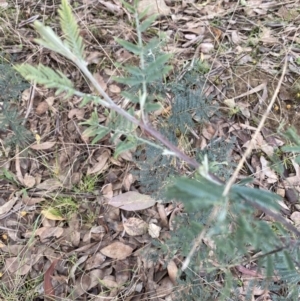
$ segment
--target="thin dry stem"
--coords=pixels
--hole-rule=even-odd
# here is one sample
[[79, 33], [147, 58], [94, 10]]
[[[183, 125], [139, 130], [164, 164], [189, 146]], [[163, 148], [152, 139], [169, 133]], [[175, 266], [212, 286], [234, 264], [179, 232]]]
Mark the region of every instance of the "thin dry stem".
[[251, 153], [258, 137], [272, 108], [273, 107], [277, 97], [285, 75], [286, 74], [288, 53], [286, 53], [284, 65], [282, 70], [282, 74], [275, 90], [272, 98], [265, 112], [262, 117], [260, 122], [251, 140], [249, 145], [239, 163], [233, 174], [229, 180], [228, 181], [223, 192], [223, 196], [225, 197], [229, 194], [230, 189], [235, 182], [238, 176], [240, 171], [243, 167], [245, 162], [246, 162], [247, 158]]

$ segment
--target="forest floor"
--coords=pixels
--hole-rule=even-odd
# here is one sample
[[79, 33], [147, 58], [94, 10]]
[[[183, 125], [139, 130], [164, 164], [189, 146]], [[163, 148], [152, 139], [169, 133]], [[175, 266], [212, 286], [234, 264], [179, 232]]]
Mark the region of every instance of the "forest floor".
[[[104, 109], [90, 105], [81, 108], [79, 96], [64, 100], [52, 90], [33, 84], [20, 83], [16, 88], [14, 74], [8, 78], [8, 70], [0, 73], [1, 103], [10, 103], [17, 109], [27, 130], [31, 133], [31, 138], [22, 145], [7, 145], [6, 139], [16, 134], [11, 130], [0, 129], [0, 269], [1, 273], [0, 300], [44, 300], [44, 296], [58, 300], [174, 300], [180, 291], [188, 289], [177, 284], [176, 274], [182, 262], [180, 258], [167, 262], [152, 243], [153, 239], [163, 241], [172, 235], [172, 219], [183, 210], [179, 203], [158, 203], [139, 211], [141, 199], [130, 208], [108, 205], [109, 200], [116, 196], [126, 196], [128, 192], [142, 192], [143, 185], [134, 171], [138, 168], [133, 151], [128, 151], [115, 158], [114, 153], [115, 146], [108, 137], [95, 144], [84, 133], [86, 127], [80, 123], [87, 120], [96, 109], [101, 122], [105, 122]], [[145, 42], [162, 31], [167, 38], [162, 50], [172, 54], [173, 78], [178, 77], [196, 62], [200, 73], [205, 77], [206, 95], [219, 105], [220, 114], [190, 130], [189, 145], [202, 150], [209, 148], [212, 139], [236, 140], [230, 155], [237, 164], [249, 142], [277, 87], [287, 55], [287, 69], [274, 105], [239, 178], [252, 176], [257, 187], [278, 192], [284, 199], [283, 205], [284, 218], [298, 225], [300, 207], [297, 203], [298, 197], [285, 191], [291, 190], [272, 167], [270, 159], [285, 140], [280, 133], [292, 125], [300, 132], [299, 104], [300, 98], [300, 1], [255, 0], [237, 1], [225, 0], [141, 1], [143, 6], [150, 5], [152, 10], [159, 10], [160, 16], [144, 34]], [[124, 87], [113, 80], [113, 76], [120, 75], [120, 64], [136, 63], [136, 58], [116, 43], [115, 37], [134, 42], [136, 38], [132, 17], [119, 0], [80, 0], [71, 2], [84, 41], [88, 66], [102, 87], [116, 103], [123, 107], [129, 105], [120, 93]], [[71, 62], [34, 42], [37, 35], [31, 24], [37, 19], [59, 33], [59, 17], [56, 13], [61, 1], [0, 0], [1, 71], [9, 64], [29, 63], [33, 65], [43, 64], [66, 74], [80, 91], [93, 91], [86, 80]], [[286, 158], [289, 163], [286, 178], [299, 177], [299, 164], [291, 158]], [[263, 300], [272, 293], [257, 287], [252, 300]], [[164, 104], [165, 108], [156, 114], [167, 118], [172, 102], [171, 96]], [[245, 267], [237, 272], [241, 280], [251, 277], [251, 272]], [[245, 300], [246, 288], [241, 288], [238, 300]], [[152, 224], [154, 234], [146, 230]], [[149, 253], [157, 253], [154, 261]]]

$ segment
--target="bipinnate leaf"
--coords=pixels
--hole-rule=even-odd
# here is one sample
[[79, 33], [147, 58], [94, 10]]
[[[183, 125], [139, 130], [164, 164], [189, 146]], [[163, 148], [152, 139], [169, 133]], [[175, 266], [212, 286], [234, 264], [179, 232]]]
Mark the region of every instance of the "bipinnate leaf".
[[134, 14], [135, 13], [135, 9], [134, 6], [131, 5], [125, 1], [122, 1], [122, 5], [131, 13]]
[[140, 24], [140, 28], [139, 28], [141, 32], [142, 32], [146, 31], [153, 22], [154, 22], [158, 15], [156, 14], [155, 14], [151, 16], [144, 21]]
[[56, 88], [56, 95], [62, 92], [66, 92], [69, 97], [74, 93], [74, 89], [73, 84], [62, 72], [58, 71], [56, 72], [50, 68], [42, 65], [41, 64], [36, 67], [32, 66], [29, 64], [21, 64], [23, 65], [18, 65], [14, 68], [27, 80], [36, 82], [37, 84], [44, 85], [48, 88]]
[[224, 199], [222, 195], [225, 186], [214, 183], [202, 177], [199, 181], [192, 179], [181, 177], [183, 178], [178, 178], [174, 181], [172, 186], [168, 188], [167, 192], [167, 196], [171, 199], [184, 200], [185, 209], [189, 212], [194, 212], [194, 210], [199, 210], [202, 208], [207, 208], [214, 205], [222, 204]]
[[34, 25], [35, 29], [36, 29], [42, 38], [43, 39], [35, 39], [35, 42], [51, 50], [59, 53], [64, 56], [69, 57], [71, 54], [70, 50], [69, 50], [63, 42], [50, 27], [46, 26], [45, 26], [40, 22], [35, 20]]
[[278, 195], [274, 193], [264, 190], [259, 189], [255, 189], [248, 187], [236, 185], [234, 185], [231, 189], [230, 195], [232, 199], [238, 199], [242, 196], [244, 198], [249, 199], [254, 201], [260, 205], [266, 208], [273, 209], [278, 212], [281, 208], [281, 207], [278, 201], [282, 200], [282, 198]]
[[82, 39], [79, 35], [79, 29], [78, 27], [70, 6], [67, 0], [63, 0], [59, 10], [60, 20], [62, 30], [64, 34], [65, 39], [63, 42], [50, 27], [44, 26], [41, 22], [37, 21], [34, 22], [35, 29], [40, 33], [41, 39], [34, 40], [41, 45], [64, 56], [73, 61], [83, 61], [83, 53], [84, 47]]
[[162, 104], [158, 102], [156, 103], [146, 103], [144, 108], [145, 112], [150, 112], [157, 111], [163, 108]]
[[63, 29], [64, 37], [66, 38], [64, 42], [68, 47], [75, 55], [78, 59], [83, 60], [83, 53], [84, 47], [82, 39], [79, 34], [79, 29], [71, 8], [67, 0], [62, 0], [62, 2], [60, 8], [58, 12], [60, 16], [60, 20], [62, 31]]
[[116, 196], [111, 199], [108, 203], [110, 205], [128, 211], [136, 211], [146, 209], [155, 205], [156, 201], [154, 199], [147, 195], [141, 194], [138, 192], [134, 191], [130, 191]]
[[134, 141], [123, 141], [125, 142], [120, 142], [117, 146], [115, 150], [114, 157], [117, 158], [118, 158], [118, 156], [122, 153], [132, 149], [136, 147], [137, 145], [138, 144]]
[[122, 39], [116, 38], [117, 43], [118, 43], [122, 46], [127, 50], [137, 55], [141, 55], [143, 50], [138, 46], [137, 45]]
[[171, 54], [163, 54], [159, 56], [154, 61], [147, 66], [147, 74], [157, 73], [161, 68], [161, 67], [169, 61], [172, 56]]

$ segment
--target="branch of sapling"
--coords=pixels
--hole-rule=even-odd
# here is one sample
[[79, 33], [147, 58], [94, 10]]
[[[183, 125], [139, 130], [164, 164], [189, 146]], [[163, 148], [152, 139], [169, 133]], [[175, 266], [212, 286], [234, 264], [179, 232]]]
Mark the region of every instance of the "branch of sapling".
[[188, 156], [184, 153], [177, 147], [171, 143], [168, 139], [155, 129], [146, 121], [142, 121], [131, 115], [119, 106], [115, 104], [102, 88], [93, 76], [88, 69], [85, 64], [81, 64], [77, 66], [81, 69], [81, 70], [87, 77], [92, 83], [99, 93], [100, 93], [107, 103], [107, 107], [111, 109], [136, 125], [140, 127], [143, 131], [147, 133], [167, 147], [168, 149], [172, 151], [173, 155], [186, 162], [191, 166], [197, 169], [200, 165], [196, 160]]

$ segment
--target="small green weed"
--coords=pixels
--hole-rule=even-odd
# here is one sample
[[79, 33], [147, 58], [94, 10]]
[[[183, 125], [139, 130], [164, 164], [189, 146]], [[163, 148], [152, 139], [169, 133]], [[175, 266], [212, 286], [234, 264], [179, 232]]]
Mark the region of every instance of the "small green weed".
[[91, 193], [95, 191], [97, 182], [98, 182], [104, 177], [101, 175], [85, 175], [78, 185], [75, 188], [74, 186], [74, 191], [76, 192], [87, 193]]
[[52, 216], [52, 220], [53, 219], [61, 220], [64, 219], [68, 220], [72, 215], [73, 214], [78, 212], [79, 205], [76, 203], [72, 197], [57, 197], [48, 204], [45, 205], [43, 210], [42, 212], [46, 217], [48, 216]]

